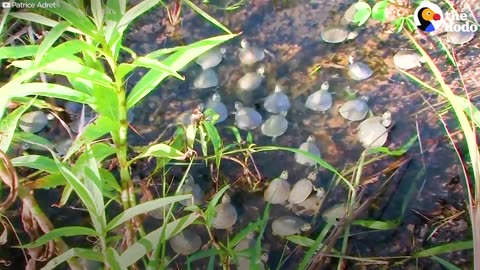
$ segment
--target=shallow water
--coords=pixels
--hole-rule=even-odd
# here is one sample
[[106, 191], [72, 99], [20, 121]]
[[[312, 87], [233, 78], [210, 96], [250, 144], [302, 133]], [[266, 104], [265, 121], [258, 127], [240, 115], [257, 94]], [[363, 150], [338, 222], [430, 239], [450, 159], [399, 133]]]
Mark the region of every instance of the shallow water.
[[[276, 143], [281, 146], [298, 147], [312, 133], [316, 138], [324, 159], [338, 169], [354, 166], [363, 149], [356, 139], [356, 129], [358, 122], [350, 124], [339, 115], [338, 107], [348, 99], [345, 89], [358, 91], [358, 95], [368, 96], [371, 110], [374, 115], [380, 115], [388, 109], [393, 114], [394, 126], [385, 145], [392, 149], [400, 147], [419, 132], [422, 146], [415, 145], [408, 154], [412, 161], [405, 176], [396, 184], [391, 186], [379, 202], [378, 209], [372, 209], [364, 218], [390, 220], [398, 218], [405, 195], [415, 187], [400, 230], [405, 230], [424, 222], [411, 209], [432, 210], [432, 201], [439, 201], [447, 205], [455, 202], [451, 195], [456, 192], [448, 184], [458, 175], [456, 158], [448, 143], [443, 137], [444, 131], [441, 123], [425, 101], [435, 104], [441, 100], [408, 80], [394, 68], [392, 60], [394, 53], [400, 49], [413, 49], [405, 36], [386, 32], [382, 26], [369, 23], [368, 27], [358, 28], [359, 34], [356, 39], [340, 44], [328, 44], [320, 40], [320, 31], [326, 27], [339, 23], [342, 12], [350, 5], [351, 1], [305, 1], [252, 1], [245, 7], [233, 12], [225, 12], [206, 8], [210, 13], [235, 32], [242, 31], [244, 37], [251, 43], [265, 48], [273, 54], [257, 65], [247, 68], [240, 65], [235, 52], [239, 49], [240, 38], [226, 44], [227, 56], [217, 69], [222, 84], [217, 90], [222, 96], [222, 100], [233, 113], [233, 103], [238, 99], [235, 87], [238, 79], [247, 71], [254, 71], [260, 64], [266, 67], [266, 78], [261, 87], [265, 94], [272, 92], [276, 84], [281, 84], [291, 98], [292, 106], [287, 116], [290, 125], [286, 133], [277, 139]], [[214, 90], [192, 90], [192, 80], [202, 69], [193, 63], [184, 73], [187, 79], [183, 82], [170, 78], [135, 108], [136, 120], [134, 124], [144, 138], [131, 134], [133, 142], [144, 144], [154, 138], [181, 112], [190, 110], [213, 94]], [[162, 10], [153, 11], [139, 21], [127, 38], [127, 45], [141, 55], [157, 49], [191, 42], [219, 34], [217, 29], [186, 8], [181, 30], [182, 38], [174, 39], [165, 36], [161, 21]], [[293, 153], [279, 152], [268, 152], [255, 155], [256, 164], [267, 179], [277, 177], [284, 168], [289, 170], [291, 183], [308, 175], [308, 169], [295, 163]], [[464, 74], [465, 82], [471, 93], [479, 93], [478, 74], [479, 34], [469, 44], [455, 49], [460, 68]], [[388, 231], [354, 237], [352, 243], [362, 256], [391, 255], [407, 254], [402, 250], [387, 251], [384, 247], [398, 240], [395, 233]], [[265, 205], [261, 192], [253, 193], [233, 189], [232, 194], [240, 215], [240, 222], [236, 224], [234, 231], [240, 230], [242, 226], [259, 217]], [[334, 105], [327, 113], [323, 114], [306, 110], [303, 105], [308, 95], [319, 88], [326, 79], [330, 82], [330, 89], [334, 94]], [[446, 76], [446, 81], [456, 90], [461, 91], [458, 78], [452, 67], [444, 64], [446, 60], [429, 36], [415, 35], [427, 47]], [[349, 78], [345, 68], [348, 56], [353, 53], [371, 66], [375, 75], [364, 81], [355, 81]], [[271, 267], [276, 267], [275, 259], [285, 242], [271, 236], [268, 226], [265, 245], [271, 250]], [[365, 168], [362, 180], [368, 181], [396, 159], [388, 158]], [[346, 195], [345, 190], [337, 189], [328, 198], [327, 205], [333, 205], [344, 200]], [[426, 65], [411, 71], [428, 83], [433, 81]], [[218, 126], [226, 141], [232, 138], [225, 127], [234, 124], [233, 114]], [[252, 132], [258, 145], [271, 145], [271, 139], [261, 135], [260, 127]], [[332, 178], [332, 174], [322, 169], [317, 183], [327, 188]], [[227, 163], [224, 173], [232, 179], [241, 174], [241, 169]], [[212, 186], [208, 177], [208, 168], [201, 169], [199, 165], [195, 170], [202, 171], [203, 176], [197, 175], [208, 189]], [[263, 99], [256, 99], [249, 105], [256, 106], [265, 118], [269, 115], [262, 108]], [[285, 208], [273, 206], [272, 217], [290, 213]], [[456, 120], [449, 117], [445, 118], [451, 131]], [[323, 67], [311, 77], [310, 73], [320, 63]], [[294, 256], [283, 269], [302, 256]], [[129, 82], [135, 83], [135, 75]], [[418, 174], [425, 167], [425, 173]]]

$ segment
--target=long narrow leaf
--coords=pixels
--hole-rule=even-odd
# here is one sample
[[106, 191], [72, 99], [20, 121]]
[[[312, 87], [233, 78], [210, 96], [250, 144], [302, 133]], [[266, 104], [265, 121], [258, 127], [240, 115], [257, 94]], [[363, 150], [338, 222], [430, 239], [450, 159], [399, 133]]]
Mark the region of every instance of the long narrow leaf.
[[90, 228], [78, 226], [71, 226], [69, 227], [65, 227], [54, 229], [43, 235], [31, 243], [20, 246], [18, 247], [23, 248], [32, 248], [39, 247], [45, 244], [50, 241], [55, 240], [61, 237], [80, 236], [99, 236], [99, 234], [94, 230]]
[[6, 117], [0, 122], [0, 151], [4, 152], [6, 153], [12, 142], [17, 125], [19, 120], [25, 111], [30, 107], [33, 102], [31, 101], [30, 103], [21, 106], [16, 109]]
[[43, 57], [46, 53], [48, 49], [50, 49], [55, 42], [60, 38], [65, 31], [70, 25], [68, 22], [60, 22], [54, 27], [50, 30], [48, 34], [42, 42], [39, 47], [36, 55], [35, 56], [35, 61], [34, 65], [37, 66], [41, 61]]
[[5, 59], [18, 59], [32, 56], [36, 54], [39, 48], [39, 45], [25, 45], [23, 46], [11, 46], [1, 47], [0, 50], [0, 60]]
[[36, 155], [24, 155], [26, 156], [21, 156], [13, 158], [11, 161], [14, 167], [25, 167], [35, 169], [46, 172], [50, 174], [58, 173], [60, 171], [59, 170], [54, 160], [50, 158], [44, 156]]
[[[28, 12], [12, 12], [9, 14], [13, 17], [24, 20], [33, 22], [52, 27], [55, 27], [59, 22], [56, 21], [36, 13]], [[68, 27], [66, 30], [73, 33], [80, 34], [84, 34], [83, 32], [77, 29], [72, 27]]]
[[219, 28], [229, 34], [233, 34], [232, 33], [230, 30], [217, 20], [205, 12], [196, 5], [189, 0], [183, 0], [187, 5], [200, 15]]
[[56, 268], [56, 267], [73, 258], [76, 257], [84, 258], [85, 259], [103, 262], [103, 255], [100, 253], [90, 249], [78, 248], [73, 248], [69, 250], [50, 260], [42, 269], [43, 270], [52, 270]]

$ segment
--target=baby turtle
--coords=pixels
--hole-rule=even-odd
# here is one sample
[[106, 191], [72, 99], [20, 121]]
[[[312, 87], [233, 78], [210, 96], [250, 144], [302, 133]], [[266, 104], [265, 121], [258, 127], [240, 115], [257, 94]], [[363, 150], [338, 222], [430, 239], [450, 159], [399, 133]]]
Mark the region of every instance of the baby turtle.
[[257, 47], [253, 46], [251, 46], [247, 40], [243, 39], [241, 41], [241, 48], [239, 54], [239, 58], [241, 63], [245, 65], [252, 65], [258, 62], [263, 60], [265, 57], [265, 51]]
[[310, 109], [314, 111], [323, 112], [324, 112], [332, 107], [333, 101], [332, 95], [329, 91], [328, 93], [329, 85], [328, 81], [327, 81], [322, 84], [321, 88], [308, 96], [306, 101], [305, 104], [306, 108]]
[[278, 137], [284, 134], [288, 128], [288, 122], [286, 118], [285, 117], [286, 113], [285, 112], [281, 114], [274, 114], [269, 117], [262, 125], [261, 127], [261, 131], [265, 136], [272, 137], [272, 141], [275, 141], [277, 137]]
[[[310, 153], [311, 154], [319, 157], [321, 156], [319, 147], [315, 144], [315, 137], [312, 135], [310, 135], [305, 142], [300, 145], [299, 150], [305, 151]], [[316, 162], [302, 154], [296, 153], [295, 154], [295, 158], [296, 162], [302, 165], [311, 166], [316, 164]]]
[[325, 221], [332, 224], [337, 224], [340, 220], [340, 219], [344, 218], [347, 212], [347, 209], [345, 204], [339, 204], [330, 208], [324, 212], [322, 216]]
[[237, 84], [239, 89], [241, 90], [248, 91], [252, 91], [258, 88], [261, 84], [264, 78], [264, 74], [265, 70], [264, 67], [259, 67], [256, 72], [249, 72], [239, 79]]
[[451, 44], [458, 45], [462, 45], [469, 42], [470, 41], [474, 38], [475, 34], [473, 31], [448, 31], [446, 35], [447, 39]]
[[215, 87], [219, 85], [219, 79], [217, 73], [212, 69], [205, 69], [196, 77], [193, 84], [195, 89], [202, 89]]
[[288, 198], [288, 202], [291, 204], [299, 204], [303, 202], [309, 197], [311, 193], [315, 190], [319, 196], [319, 197], [324, 196], [325, 193], [323, 189], [317, 189], [312, 183], [316, 180], [317, 174], [316, 172], [311, 172], [307, 177], [300, 180], [295, 183], [291, 190], [290, 194]]
[[278, 178], [273, 179], [268, 187], [265, 191], [264, 194], [264, 200], [272, 204], [281, 204], [285, 202], [289, 197], [290, 191], [290, 185], [287, 181], [288, 177], [288, 171], [284, 170]]
[[387, 139], [388, 135], [388, 128], [391, 124], [391, 113], [387, 111], [381, 117], [377, 116], [371, 117], [361, 122], [358, 128], [358, 138], [365, 148], [374, 148], [379, 147], [384, 145]]
[[273, 93], [272, 93], [268, 96], [267, 97], [264, 102], [264, 107], [268, 112], [277, 114], [279, 113], [288, 111], [290, 109], [291, 105], [290, 101], [287, 95], [283, 93], [283, 90], [280, 85], [276, 85]]
[[[255, 233], [251, 232], [235, 246], [234, 250], [237, 254], [243, 251], [247, 251], [246, 250], [254, 247], [256, 242], [255, 239]], [[251, 258], [245, 255], [241, 255], [239, 254], [238, 259], [237, 270], [250, 270]], [[253, 269], [257, 269], [260, 270], [265, 269], [264, 265], [260, 260], [259, 262], [255, 264], [255, 268]], [[257, 259], [264, 259], [263, 255], [262, 257]]]
[[224, 195], [220, 204], [216, 206], [215, 210], [216, 214], [215, 218], [214, 218], [212, 226], [217, 229], [226, 229], [230, 228], [236, 223], [237, 219], [237, 212], [235, 208], [231, 203], [231, 199], [228, 195]]
[[422, 56], [415, 51], [413, 50], [399, 50], [394, 56], [393, 61], [396, 67], [406, 70], [415, 68], [421, 66], [421, 63], [424, 63], [425, 61]]
[[262, 116], [254, 109], [250, 107], [244, 107], [242, 103], [236, 101], [235, 106], [236, 110], [235, 116], [236, 126], [241, 129], [244, 130], [252, 130], [258, 127], [262, 122]]
[[298, 204], [294, 205], [293, 204], [292, 211], [298, 216], [313, 216], [318, 214], [325, 198], [325, 192], [323, 188], [319, 188], [317, 192], [317, 194], [313, 194], [309, 196], [306, 200]]
[[346, 102], [339, 108], [339, 112], [342, 117], [350, 121], [359, 121], [365, 118], [369, 110], [368, 103], [367, 105], [368, 99], [368, 97], [364, 96], [361, 97], [353, 100], [351, 100]]
[[373, 71], [371, 69], [366, 63], [360, 62], [355, 62], [354, 58], [355, 57], [351, 56], [349, 58], [349, 62], [350, 64], [348, 68], [348, 73], [351, 78], [359, 81], [364, 80], [369, 78], [373, 75]]
[[204, 198], [205, 194], [201, 187], [197, 184], [195, 182], [194, 178], [189, 174], [188, 174], [185, 180], [184, 184], [183, 184], [178, 192], [179, 195], [187, 194], [191, 194], [193, 197], [193, 202], [192, 199], [187, 199], [179, 202], [183, 205], [188, 206], [194, 204], [194, 205], [198, 205], [202, 203]]
[[297, 217], [293, 216], [284, 216], [277, 218], [273, 221], [271, 226], [273, 234], [282, 237], [290, 236], [291, 235], [298, 234], [302, 231], [304, 232], [309, 230], [311, 229], [311, 225], [305, 222], [301, 219]]
[[202, 244], [200, 236], [191, 229], [186, 228], [182, 231], [173, 237], [169, 240], [169, 244], [173, 251], [181, 255], [186, 256], [192, 254], [200, 249]]
[[35, 133], [39, 132], [44, 129], [47, 125], [48, 123], [48, 119], [46, 114], [42, 111], [33, 111], [25, 113], [20, 117], [18, 126], [25, 132]]
[[222, 103], [220, 94], [216, 93], [210, 98], [210, 99], [206, 106], [207, 109], [211, 109], [212, 110], [218, 115], [218, 120], [217, 118], [216, 123], [219, 123], [224, 121], [228, 116], [228, 112], [227, 108], [223, 102]]
[[358, 33], [353, 31], [353, 32], [349, 31], [346, 27], [342, 26], [330, 26], [332, 27], [328, 27], [321, 32], [320, 36], [322, 40], [328, 43], [339, 43], [356, 38], [358, 34]]
[[196, 58], [195, 62], [202, 67], [203, 70], [215, 67], [221, 63], [226, 52], [226, 48], [222, 47], [220, 48], [215, 48], [208, 51]]

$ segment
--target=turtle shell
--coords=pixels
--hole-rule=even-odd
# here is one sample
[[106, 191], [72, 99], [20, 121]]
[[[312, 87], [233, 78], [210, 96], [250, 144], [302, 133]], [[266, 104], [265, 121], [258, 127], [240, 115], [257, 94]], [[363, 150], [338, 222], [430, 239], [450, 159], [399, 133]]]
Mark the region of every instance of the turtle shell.
[[322, 112], [327, 110], [331, 108], [333, 101], [332, 94], [329, 92], [325, 90], [321, 89], [316, 91], [308, 96], [305, 105], [308, 109], [310, 109], [314, 111]]
[[215, 87], [219, 85], [219, 79], [217, 73], [212, 69], [205, 69], [196, 77], [193, 84], [196, 89], [202, 89]]
[[320, 34], [321, 39], [326, 42], [329, 43], [340, 43], [344, 41], [348, 38], [350, 32], [346, 27], [340, 26], [332, 26], [323, 30]]
[[300, 233], [302, 228], [305, 224], [305, 222], [301, 219], [297, 217], [291, 216], [284, 216], [277, 218], [271, 223], [272, 233], [275, 235], [283, 237], [292, 235]]
[[365, 118], [367, 114], [369, 109], [368, 104], [364, 101], [360, 99], [354, 99], [356, 100], [351, 100], [346, 102], [339, 108], [339, 112], [341, 116], [348, 120], [353, 121], [359, 121]]
[[383, 118], [378, 116], [376, 116], [367, 119], [360, 123], [357, 136], [359, 141], [362, 143], [365, 148], [374, 148], [379, 147], [384, 145], [387, 140], [388, 136], [388, 129], [382, 124]]
[[285, 202], [289, 197], [290, 191], [290, 185], [286, 180], [279, 178], [275, 178], [277, 179], [272, 180], [270, 184], [264, 193], [264, 197], [265, 201], [269, 202], [272, 204], [281, 204]]
[[215, 209], [216, 211], [216, 215], [213, 221], [213, 222], [212, 226], [217, 229], [226, 229], [230, 228], [236, 223], [237, 219], [237, 212], [234, 206], [229, 202], [223, 202], [218, 205], [217, 205]]
[[402, 50], [397, 52], [394, 56], [393, 61], [396, 67], [406, 70], [415, 68], [420, 66], [421, 61], [422, 57], [416, 51], [410, 50]]
[[25, 132], [36, 133], [42, 130], [46, 127], [48, 123], [48, 119], [46, 115], [43, 111], [33, 111], [25, 113], [20, 117], [18, 124], [20, 128], [21, 129]]
[[280, 136], [284, 134], [288, 128], [288, 122], [285, 117], [286, 116], [280, 115], [272, 115], [262, 124], [261, 129], [262, 133], [266, 136], [272, 137], [276, 137]]
[[306, 200], [312, 192], [313, 188], [313, 185], [311, 180], [306, 179], [302, 179], [295, 183], [290, 192], [290, 194], [288, 198], [288, 202], [292, 204], [298, 204]]
[[174, 236], [169, 240], [169, 244], [172, 249], [177, 253], [184, 256], [192, 254], [200, 249], [201, 245], [202, 245], [200, 236], [191, 229], [186, 229]]
[[239, 79], [237, 84], [239, 89], [246, 91], [252, 91], [256, 89], [261, 85], [263, 78], [259, 73], [255, 72], [248, 72], [243, 76]]

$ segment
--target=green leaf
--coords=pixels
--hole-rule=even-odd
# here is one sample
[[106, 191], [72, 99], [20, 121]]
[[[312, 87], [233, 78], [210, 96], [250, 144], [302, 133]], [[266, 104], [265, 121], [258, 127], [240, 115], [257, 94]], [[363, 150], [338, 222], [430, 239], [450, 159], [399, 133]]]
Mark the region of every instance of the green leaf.
[[78, 226], [71, 226], [69, 227], [65, 227], [54, 229], [43, 235], [31, 243], [19, 246], [21, 248], [32, 248], [39, 247], [45, 244], [50, 241], [55, 240], [61, 237], [82, 236], [99, 236], [99, 234], [94, 230], [90, 228]]
[[213, 24], [220, 29], [224, 31], [229, 34], [232, 34], [232, 32], [226, 27], [217, 20], [205, 12], [196, 5], [189, 0], [183, 0], [188, 6], [200, 15]]
[[368, 19], [370, 17], [371, 13], [371, 7], [365, 2], [359, 2], [355, 4], [355, 9], [357, 10], [354, 16], [353, 21], [355, 23], [359, 26], [363, 25]]
[[58, 172], [41, 177], [32, 182], [28, 183], [28, 186], [34, 189], [45, 189], [56, 188], [56, 187], [65, 185], [67, 183], [65, 179], [62, 174]]
[[217, 170], [220, 166], [221, 158], [222, 158], [221, 151], [223, 144], [221, 137], [213, 123], [207, 122], [203, 122], [203, 126], [204, 126], [212, 144], [214, 150], [215, 158], [215, 162], [217, 166]]
[[461, 270], [463, 269], [456, 266], [452, 263], [444, 259], [437, 256], [432, 256], [432, 259], [439, 263], [440, 264], [448, 270]]
[[231, 130], [235, 138], [237, 143], [240, 144], [242, 144], [242, 140], [243, 141], [241, 137], [240, 132], [238, 128], [234, 126], [229, 126], [228, 128]]
[[[55, 27], [59, 22], [56, 21], [41, 15], [37, 13], [27, 12], [12, 12], [11, 11], [10, 16], [20, 19], [33, 22], [52, 27]], [[69, 27], [66, 30], [73, 33], [80, 34], [84, 34], [83, 32], [75, 28]]]
[[87, 188], [68, 168], [55, 158], [55, 161], [60, 171], [70, 185], [78, 196], [87, 209], [90, 215], [92, 220], [96, 220], [98, 216], [100, 216], [104, 209], [98, 209], [94, 199]]
[[127, 267], [133, 264], [144, 256], [154, 248], [159, 243], [160, 239], [168, 240], [176, 234], [182, 231], [196, 220], [200, 215], [197, 213], [192, 213], [169, 223], [153, 231], [129, 247], [121, 254], [121, 258], [120, 263], [123, 267]]
[[206, 211], [205, 212], [206, 225], [209, 226], [211, 226], [215, 217], [216, 213], [216, 209], [215, 211], [216, 206], [225, 192], [230, 188], [230, 185], [227, 185], [224, 187], [215, 194], [209, 203]]
[[45, 83], [40, 83], [32, 82], [34, 83], [29, 83], [18, 85], [14, 88], [8, 88], [4, 89], [6, 85], [0, 88], [0, 91], [3, 95], [11, 97], [16, 96], [18, 97], [32, 95], [36, 95], [62, 99], [82, 103], [93, 104], [93, 100], [92, 97], [76, 90], [63, 86], [55, 84]]
[[472, 249], [473, 247], [473, 241], [459, 241], [461, 242], [456, 242], [452, 243], [444, 244], [434, 247], [426, 249], [422, 251], [416, 253], [411, 256], [413, 258], [417, 258], [428, 257], [444, 253], [452, 252], [461, 250]]
[[307, 237], [302, 236], [298, 235], [289, 235], [291, 236], [287, 236], [286, 239], [298, 245], [306, 247], [310, 247], [314, 245], [315, 241]]
[[128, 268], [121, 265], [120, 263], [121, 259], [119, 254], [118, 254], [116, 250], [111, 247], [110, 246], [107, 250], [106, 256], [107, 262], [109, 266], [112, 270], [128, 270]]
[[354, 220], [352, 224], [362, 226], [370, 229], [379, 230], [388, 230], [396, 228], [399, 225], [397, 221], [386, 221], [368, 220]]
[[21, 117], [30, 106], [33, 102], [32, 101], [28, 104], [26, 104], [19, 107], [2, 119], [0, 123], [0, 150], [5, 153], [6, 153], [9, 148], [14, 137], [14, 135], [18, 122]]
[[18, 59], [32, 56], [36, 54], [40, 46], [36, 45], [25, 45], [23, 46], [10, 46], [0, 47], [0, 60], [5, 59]]
[[94, 21], [97, 27], [97, 30], [101, 31], [103, 27], [104, 11], [102, 5], [102, 1], [100, 0], [92, 0], [91, 3], [91, 13], [92, 11]]
[[388, 15], [386, 11], [389, 5], [389, 2], [387, 1], [380, 1], [373, 6], [372, 11], [372, 17], [373, 19], [381, 22], [385, 22], [388, 18]]
[[158, 144], [152, 145], [148, 147], [138, 156], [133, 160], [135, 160], [152, 156], [160, 158], [166, 158], [179, 160], [183, 160], [184, 155], [185, 154], [180, 151], [167, 144], [160, 143]]
[[[90, 44], [89, 44], [82, 40], [74, 39], [75, 40], [70, 40], [63, 42], [57, 46], [48, 50], [46, 53], [42, 62], [42, 64], [47, 64], [55, 61], [61, 58], [66, 58], [70, 59], [76, 54], [80, 52], [89, 52], [95, 54], [98, 50], [98, 48]], [[78, 60], [77, 63], [82, 64]], [[73, 61], [75, 60], [70, 60]]]
[[61, 22], [51, 29], [42, 42], [39, 47], [36, 55], [35, 56], [35, 61], [34, 66], [38, 66], [41, 61], [46, 53], [61, 36], [70, 25], [68, 22]]
[[[203, 40], [180, 48], [174, 53], [162, 61], [165, 66], [169, 67], [170, 70], [179, 71], [200, 55], [210, 50], [220, 44], [237, 36], [238, 34], [227, 35], [219, 36]], [[137, 83], [132, 90], [127, 99], [127, 108], [131, 108], [150, 92], [169, 75], [168, 73], [155, 70], [149, 70]]]
[[395, 150], [391, 150], [386, 147], [379, 147], [371, 149], [368, 149], [368, 154], [381, 153], [382, 153], [393, 156], [401, 156], [405, 154], [417, 140], [418, 136], [415, 135], [404, 145]]
[[328, 223], [322, 228], [322, 229], [315, 241], [310, 247], [307, 252], [303, 257], [298, 269], [307, 269], [307, 266], [310, 264], [313, 257], [317, 252], [323, 245], [324, 240], [326, 237], [328, 233], [333, 226], [332, 224]]
[[50, 174], [60, 173], [59, 172], [59, 170], [54, 160], [50, 158], [44, 156], [36, 155], [24, 155], [26, 156], [21, 156], [11, 159], [11, 161], [14, 167], [25, 167], [35, 169], [46, 172]]
[[246, 226], [231, 239], [228, 243], [229, 247], [233, 248], [244, 239], [246, 238], [248, 234], [255, 231], [259, 229], [262, 224], [262, 220], [259, 220], [253, 223], [250, 223]]
[[134, 68], [139, 67], [143, 67], [158, 71], [167, 73], [168, 75], [173, 76], [181, 80], [182, 80], [186, 79], [175, 70], [173, 70], [159, 61], [145, 57], [137, 57], [132, 64], [123, 63], [118, 66], [117, 73], [117, 77], [120, 78], [125, 78], [123, 77], [134, 69]]
[[88, 249], [80, 248], [72, 248], [50, 260], [42, 269], [43, 270], [52, 270], [56, 268], [58, 266], [75, 257], [78, 257], [90, 260], [98, 261], [99, 262], [103, 262], [103, 255], [99, 252]]
[[27, 132], [15, 131], [13, 141], [16, 142], [20, 142], [27, 143], [31, 144], [31, 149], [40, 150], [50, 150], [54, 148], [54, 144], [45, 138], [35, 134]]
[[164, 206], [167, 205], [184, 200], [192, 199], [192, 194], [188, 194], [184, 195], [172, 196], [153, 200], [140, 204], [139, 204], [126, 210], [111, 220], [107, 225], [107, 230], [109, 231], [113, 229], [136, 216], [142, 214], [144, 214], [150, 211], [155, 210]]
[[157, 0], [144, 0], [133, 7], [126, 12], [121, 18], [117, 26], [117, 30], [121, 33], [123, 33], [126, 28], [127, 28], [129, 24], [139, 16], [147, 11], [156, 5], [161, 1]]

